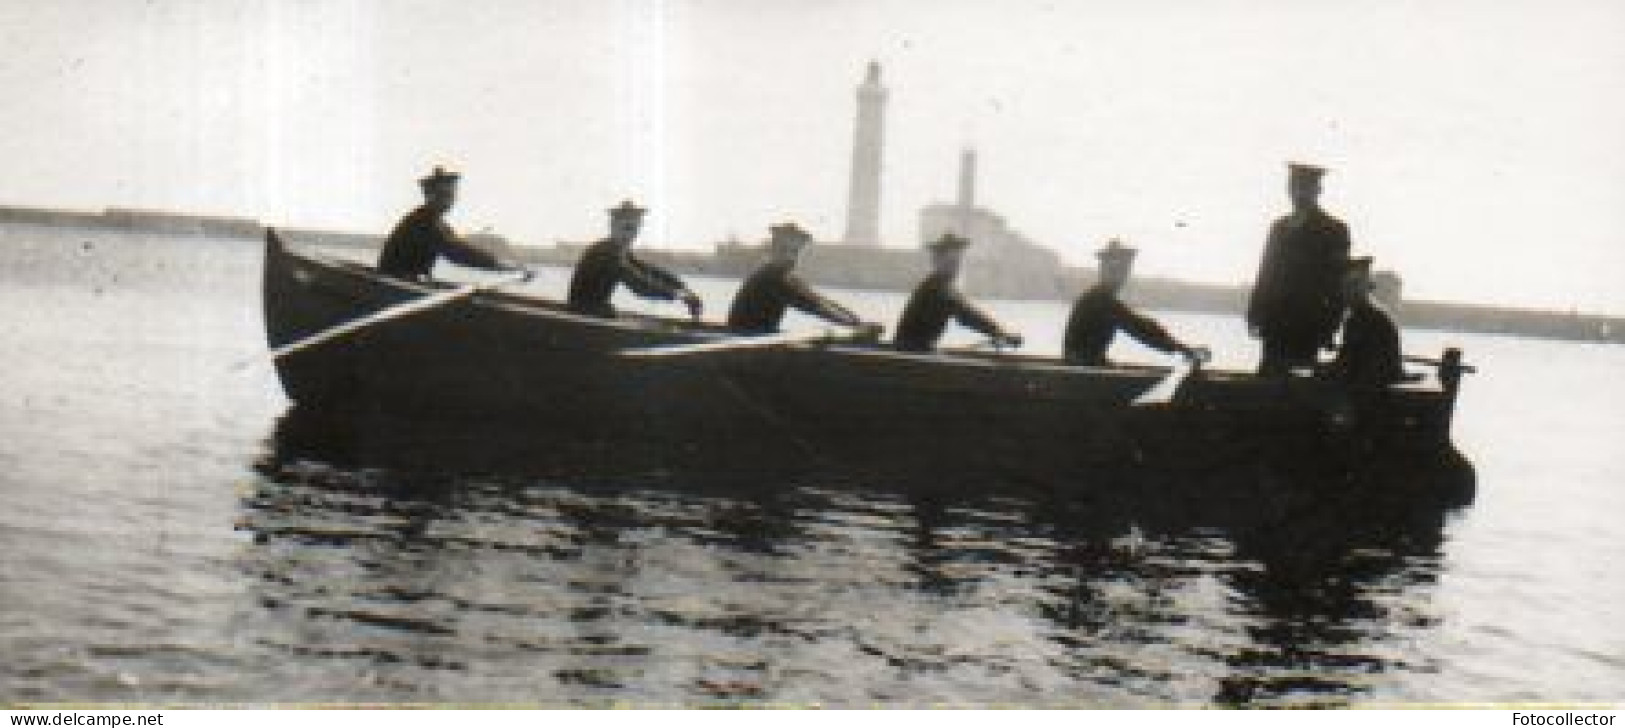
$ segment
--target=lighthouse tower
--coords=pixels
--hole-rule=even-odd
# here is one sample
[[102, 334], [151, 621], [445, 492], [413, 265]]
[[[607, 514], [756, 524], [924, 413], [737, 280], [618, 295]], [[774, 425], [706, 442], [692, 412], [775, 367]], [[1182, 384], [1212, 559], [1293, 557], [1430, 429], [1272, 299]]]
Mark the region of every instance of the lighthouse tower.
[[846, 229], [843, 241], [848, 244], [875, 246], [879, 243], [881, 178], [882, 164], [884, 109], [888, 91], [881, 85], [879, 63], [872, 61], [868, 64], [865, 78], [857, 91], [857, 110], [855, 122]]

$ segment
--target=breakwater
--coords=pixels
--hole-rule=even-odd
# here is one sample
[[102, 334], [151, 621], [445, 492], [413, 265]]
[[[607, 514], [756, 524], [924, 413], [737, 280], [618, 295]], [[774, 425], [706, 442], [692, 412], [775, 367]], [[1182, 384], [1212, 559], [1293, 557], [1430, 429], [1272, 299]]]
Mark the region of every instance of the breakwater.
[[[12, 279], [60, 276], [79, 258], [94, 254], [130, 275], [108, 274], [108, 284], [123, 284], [142, 279], [143, 260], [130, 246], [195, 244], [207, 247], [237, 243], [259, 245], [267, 226], [256, 219], [113, 207], [98, 212], [0, 205], [0, 271]], [[1625, 317], [1566, 311], [1523, 309], [1467, 303], [1408, 300], [1397, 305], [1397, 315], [1407, 327], [1625, 344]], [[803, 263], [803, 274], [817, 285], [864, 290], [907, 290], [925, 273], [925, 256], [915, 249], [827, 244], [811, 248]], [[1130, 284], [1129, 298], [1152, 309], [1240, 316], [1245, 307], [1246, 287], [1195, 282], [1141, 275]], [[762, 247], [731, 241], [718, 244], [711, 250], [641, 249], [643, 257], [684, 274], [728, 278], [743, 277], [764, 259]], [[1066, 266], [1016, 288], [1000, 281], [969, 279], [966, 286], [976, 297], [1062, 301], [1073, 297], [1093, 280], [1093, 270]], [[499, 235], [484, 233], [471, 237], [478, 244], [534, 265], [566, 267], [573, 265], [584, 244], [570, 243], [536, 246], [516, 244]], [[285, 239], [300, 245], [363, 251], [376, 250], [383, 234], [276, 226]], [[207, 276], [209, 254], [199, 255], [198, 276]]]

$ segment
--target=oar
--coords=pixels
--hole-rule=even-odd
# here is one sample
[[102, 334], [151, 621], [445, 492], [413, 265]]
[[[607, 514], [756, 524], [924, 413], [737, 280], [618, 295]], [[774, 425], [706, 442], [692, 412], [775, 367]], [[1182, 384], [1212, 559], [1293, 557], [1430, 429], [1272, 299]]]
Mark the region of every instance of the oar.
[[618, 356], [634, 358], [650, 358], [711, 353], [741, 349], [780, 346], [816, 341], [846, 338], [832, 329], [812, 330], [774, 334], [737, 336], [696, 343], [640, 348], [626, 349], [616, 352]]
[[530, 280], [528, 274], [518, 277], [487, 283], [465, 285], [385, 308], [372, 314], [340, 324], [256, 356], [238, 362], [230, 367], [236, 371], [260, 361], [274, 360], [289, 354], [327, 342], [377, 324], [433, 309], [468, 297], [477, 293]]
[[1171, 402], [1182, 383], [1204, 363], [1211, 359], [1211, 353], [1205, 346], [1186, 350], [1186, 356], [1159, 381], [1132, 401], [1132, 406], [1160, 405]]
[[[1403, 355], [1402, 360], [1407, 363], [1412, 363], [1432, 366], [1437, 368], [1445, 363], [1439, 359], [1412, 355]], [[1470, 365], [1459, 365], [1460, 371], [1467, 373], [1476, 373], [1476, 368]]]
[[1132, 401], [1132, 406], [1141, 406], [1165, 404], [1171, 401], [1177, 392], [1179, 387], [1195, 368], [1190, 360], [1182, 360], [1169, 371], [1163, 378]]
[[1003, 353], [1004, 349], [994, 339], [988, 338], [966, 346], [937, 349], [937, 353], [948, 354], [977, 354], [986, 352]]

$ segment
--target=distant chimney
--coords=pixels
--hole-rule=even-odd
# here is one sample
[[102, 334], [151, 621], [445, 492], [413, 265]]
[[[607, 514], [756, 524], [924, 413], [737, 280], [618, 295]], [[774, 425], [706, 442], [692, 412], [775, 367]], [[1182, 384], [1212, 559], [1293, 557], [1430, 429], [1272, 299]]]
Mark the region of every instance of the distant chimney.
[[960, 235], [974, 240], [979, 236], [976, 228], [975, 188], [976, 166], [976, 153], [974, 149], [967, 148], [962, 151], [960, 163], [958, 186], [958, 195], [954, 211], [955, 226]]
[[976, 151], [969, 148], [962, 151], [960, 168], [958, 194], [958, 206], [967, 211], [975, 207]]

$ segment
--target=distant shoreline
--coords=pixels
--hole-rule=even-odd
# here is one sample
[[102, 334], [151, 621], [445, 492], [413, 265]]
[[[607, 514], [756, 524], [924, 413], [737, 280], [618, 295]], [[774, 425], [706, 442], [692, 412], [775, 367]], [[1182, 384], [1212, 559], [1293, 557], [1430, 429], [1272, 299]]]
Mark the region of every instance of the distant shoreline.
[[[1625, 343], [1625, 317], [1462, 303], [1412, 300], [1400, 303], [1397, 314], [1405, 326], [1437, 330], [1527, 336], [1565, 340]], [[27, 225], [137, 234], [241, 240], [258, 245], [266, 227], [255, 219], [120, 208], [92, 212], [0, 205], [0, 226]], [[855, 289], [905, 291], [924, 271], [923, 257], [912, 249], [824, 245], [813, 248], [804, 265], [806, 276], [816, 283]], [[1133, 300], [1153, 309], [1240, 316], [1246, 303], [1246, 288], [1141, 276], [1130, 285]], [[712, 251], [644, 250], [641, 255], [681, 273], [738, 279], [755, 267], [762, 254], [760, 247], [725, 242]], [[1090, 271], [1071, 268], [1056, 272], [1052, 279], [1009, 291], [998, 285], [972, 292], [987, 297], [1035, 300], [1069, 300], [1089, 282]], [[535, 265], [572, 266], [581, 246], [564, 244], [547, 247], [518, 246], [497, 235], [480, 234], [471, 239]], [[382, 235], [278, 226], [286, 239], [297, 244], [344, 248], [377, 249]]]

